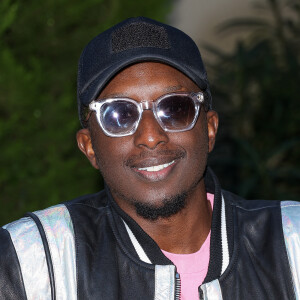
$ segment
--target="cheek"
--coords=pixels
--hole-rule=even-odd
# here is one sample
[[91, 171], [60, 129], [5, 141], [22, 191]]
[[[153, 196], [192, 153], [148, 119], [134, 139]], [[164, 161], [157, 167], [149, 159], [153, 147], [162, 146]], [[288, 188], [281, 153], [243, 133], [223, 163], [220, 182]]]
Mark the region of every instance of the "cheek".
[[195, 133], [194, 138], [193, 150], [194, 154], [199, 160], [199, 155], [201, 160], [206, 162], [206, 159], [209, 151], [208, 134], [207, 127], [206, 123], [202, 122], [201, 127], [200, 125], [198, 129]]
[[200, 115], [198, 120], [195, 126], [192, 130], [185, 132], [181, 135], [178, 135], [178, 139], [177, 143], [183, 147], [184, 147], [187, 152], [189, 156], [189, 159], [194, 160], [199, 160], [203, 161], [204, 160], [202, 159], [207, 157], [209, 147], [208, 146], [208, 130], [207, 126], [206, 119], [203, 115]]
[[186, 135], [184, 139], [181, 140], [182, 144], [186, 151], [187, 155], [189, 177], [197, 179], [202, 178], [203, 173], [206, 167], [208, 154], [208, 141], [207, 126], [205, 118], [200, 118], [194, 128], [189, 132], [189, 135]]
[[124, 166], [124, 162], [127, 154], [130, 150], [129, 143], [128, 141], [122, 141], [123, 138], [111, 138], [103, 135], [99, 137], [93, 145], [99, 168], [102, 175], [107, 184], [109, 185], [113, 182], [115, 182], [115, 178], [122, 178], [121, 174], [123, 177], [126, 172]]

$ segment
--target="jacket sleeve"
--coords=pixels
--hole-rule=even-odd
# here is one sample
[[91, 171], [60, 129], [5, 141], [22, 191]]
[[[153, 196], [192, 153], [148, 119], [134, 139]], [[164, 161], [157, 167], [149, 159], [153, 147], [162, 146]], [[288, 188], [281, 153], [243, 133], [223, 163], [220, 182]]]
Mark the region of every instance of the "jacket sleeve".
[[0, 300], [19, 300], [27, 299], [25, 290], [21, 271], [18, 258], [13, 244], [9, 233], [7, 230], [0, 227]]
[[281, 204], [282, 224], [285, 243], [288, 258], [292, 277], [294, 286], [294, 290], [297, 300], [300, 295], [300, 202], [292, 201], [282, 201]]
[[[56, 293], [56, 299], [66, 300], [71, 299], [76, 299], [77, 292], [76, 261], [75, 243], [73, 226], [67, 208], [63, 205], [56, 205], [56, 206], [40, 211], [33, 212], [40, 222], [34, 221], [32, 217], [27, 216], [13, 222], [2, 227], [0, 233], [0, 300], [10, 300], [37, 299], [50, 300]], [[49, 248], [50, 256], [46, 257], [45, 246], [45, 240]], [[45, 236], [42, 239], [41, 232], [44, 232]], [[52, 266], [51, 271], [47, 266]], [[52, 276], [54, 280], [50, 282]]]

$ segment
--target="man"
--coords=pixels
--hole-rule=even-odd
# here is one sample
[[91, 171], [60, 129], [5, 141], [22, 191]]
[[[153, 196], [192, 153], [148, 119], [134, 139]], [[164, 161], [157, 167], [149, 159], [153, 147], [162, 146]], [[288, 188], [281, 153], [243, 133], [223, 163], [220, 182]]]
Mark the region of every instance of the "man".
[[129, 19], [107, 30], [95, 38], [87, 45], [80, 58], [78, 76], [78, 103], [82, 129], [77, 132], [78, 146], [94, 167], [100, 170], [106, 183], [106, 190], [30, 214], [20, 220], [4, 226], [0, 233], [0, 299], [86, 299], [295, 299], [300, 296], [298, 254], [300, 223], [299, 219], [300, 205], [296, 202], [262, 201], [247, 201], [221, 189], [216, 177], [207, 164], [207, 157], [214, 147], [218, 124], [217, 112], [213, 111], [207, 75], [198, 50], [193, 41], [181, 31], [149, 19], [140, 17]]

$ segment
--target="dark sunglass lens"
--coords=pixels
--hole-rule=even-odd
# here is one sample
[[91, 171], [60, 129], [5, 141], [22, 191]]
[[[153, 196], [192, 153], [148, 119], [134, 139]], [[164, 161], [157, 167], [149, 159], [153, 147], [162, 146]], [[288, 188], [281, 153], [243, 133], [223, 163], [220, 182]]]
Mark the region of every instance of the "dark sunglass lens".
[[102, 123], [106, 131], [107, 131], [113, 134], [125, 134], [131, 131], [139, 117], [138, 109], [134, 104], [127, 101], [116, 101], [109, 103], [105, 103], [101, 108], [100, 114]]
[[181, 95], [175, 95], [166, 98], [162, 100], [159, 104], [157, 108], [157, 114], [160, 119], [166, 128], [171, 130], [182, 129], [187, 128], [193, 122], [195, 115], [196, 111], [195, 106], [193, 100], [189, 96]]

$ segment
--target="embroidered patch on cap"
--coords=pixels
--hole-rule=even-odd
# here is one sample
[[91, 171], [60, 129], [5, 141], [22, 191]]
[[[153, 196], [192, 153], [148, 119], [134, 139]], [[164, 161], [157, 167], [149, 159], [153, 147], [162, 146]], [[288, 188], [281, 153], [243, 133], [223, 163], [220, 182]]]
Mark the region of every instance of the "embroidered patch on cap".
[[153, 24], [141, 22], [137, 22], [126, 25], [120, 28], [113, 32], [111, 37], [112, 47], [112, 51], [115, 53], [123, 51], [130, 49], [142, 47], [151, 47], [163, 49], [169, 49], [170, 47], [168, 36], [166, 31], [163, 27]]

